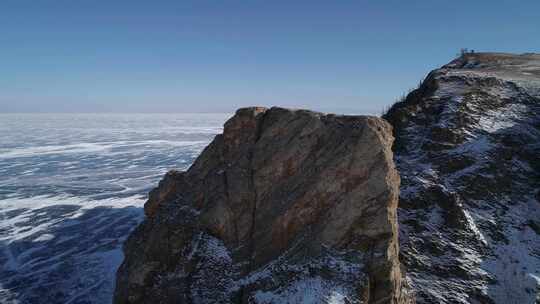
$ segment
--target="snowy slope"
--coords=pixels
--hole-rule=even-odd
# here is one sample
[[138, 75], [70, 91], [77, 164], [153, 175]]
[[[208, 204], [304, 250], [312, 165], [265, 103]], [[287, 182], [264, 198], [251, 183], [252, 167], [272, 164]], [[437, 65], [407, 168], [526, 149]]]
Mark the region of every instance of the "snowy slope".
[[385, 116], [394, 126], [396, 138], [395, 156], [402, 180], [399, 216], [402, 259], [419, 303], [536, 303], [540, 300], [540, 55], [517, 55], [484, 53], [466, 55], [429, 74], [425, 81], [402, 102], [395, 104]]

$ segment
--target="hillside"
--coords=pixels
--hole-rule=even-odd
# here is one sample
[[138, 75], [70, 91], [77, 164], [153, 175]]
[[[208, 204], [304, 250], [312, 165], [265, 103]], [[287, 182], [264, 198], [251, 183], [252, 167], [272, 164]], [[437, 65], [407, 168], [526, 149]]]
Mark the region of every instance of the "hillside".
[[395, 158], [402, 181], [399, 206], [400, 238], [402, 259], [419, 303], [536, 303], [540, 300], [540, 55], [534, 54], [517, 55], [494, 53], [479, 53], [465, 55], [430, 73], [418, 89], [410, 93], [405, 100], [394, 105], [384, 117], [394, 126], [395, 144]]

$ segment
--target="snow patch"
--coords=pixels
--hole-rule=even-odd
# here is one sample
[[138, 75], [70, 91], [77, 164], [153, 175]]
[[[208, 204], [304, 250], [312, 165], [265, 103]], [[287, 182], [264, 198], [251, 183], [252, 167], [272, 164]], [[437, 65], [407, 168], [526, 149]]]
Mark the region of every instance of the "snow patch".
[[301, 304], [318, 304], [322, 303], [333, 304], [360, 303], [363, 302], [353, 300], [356, 297], [351, 297], [348, 290], [343, 289], [340, 285], [336, 286], [332, 281], [325, 280], [320, 277], [308, 278], [310, 279], [299, 280], [284, 288], [273, 291], [257, 291], [254, 296], [256, 303], [263, 304], [275, 304], [288, 303], [292, 304], [296, 303]]

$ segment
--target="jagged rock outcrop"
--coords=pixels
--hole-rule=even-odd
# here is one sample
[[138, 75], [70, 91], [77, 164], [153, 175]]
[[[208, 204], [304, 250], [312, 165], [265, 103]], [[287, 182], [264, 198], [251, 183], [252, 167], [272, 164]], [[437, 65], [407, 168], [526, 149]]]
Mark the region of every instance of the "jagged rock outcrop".
[[540, 163], [540, 54], [513, 55], [507, 54], [481, 53], [465, 55], [430, 73], [418, 89], [410, 93], [405, 100], [394, 105], [384, 117], [393, 124], [396, 139], [395, 156], [402, 182], [399, 209], [401, 251], [408, 276], [419, 303], [540, 303]]
[[146, 219], [131, 235], [124, 246], [125, 259], [118, 273], [114, 303], [408, 303], [412, 300], [403, 287], [398, 254], [396, 209], [398, 196], [399, 177], [393, 163], [391, 126], [383, 120], [375, 117], [326, 115], [303, 110], [290, 110], [279, 108], [246, 108], [240, 110], [225, 125], [223, 134], [216, 136], [187, 172], [169, 172], [152, 193], [145, 207]]

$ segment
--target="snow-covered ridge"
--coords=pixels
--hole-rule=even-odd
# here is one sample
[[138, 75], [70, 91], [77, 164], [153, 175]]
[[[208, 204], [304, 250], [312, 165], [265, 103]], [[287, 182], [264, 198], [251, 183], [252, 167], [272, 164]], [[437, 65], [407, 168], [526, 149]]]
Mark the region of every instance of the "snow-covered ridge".
[[430, 73], [419, 89], [410, 94], [403, 102], [395, 105], [385, 116], [394, 126], [396, 139], [396, 160], [402, 180], [399, 211], [401, 250], [409, 277], [416, 292], [418, 303], [536, 303], [540, 298], [540, 225], [540, 55], [529, 54], [523, 55], [481, 53], [466, 55]]

